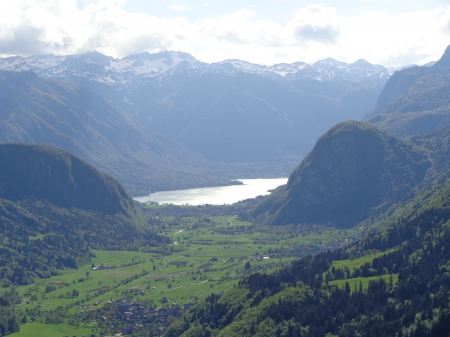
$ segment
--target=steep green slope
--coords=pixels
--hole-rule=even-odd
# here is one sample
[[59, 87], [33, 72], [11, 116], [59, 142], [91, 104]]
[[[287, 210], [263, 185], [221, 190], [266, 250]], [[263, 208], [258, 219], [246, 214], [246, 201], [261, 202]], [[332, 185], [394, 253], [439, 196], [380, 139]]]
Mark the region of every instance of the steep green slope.
[[372, 209], [399, 199], [405, 196], [422, 181], [431, 163], [428, 159], [427, 153], [411, 143], [403, 141], [367, 123], [353, 122], [343, 122], [332, 128], [319, 139], [314, 148], [290, 176], [287, 185], [278, 189], [269, 197], [250, 211], [249, 215], [258, 221], [274, 225], [310, 222], [328, 222], [341, 226], [352, 226], [369, 215]]
[[[393, 217], [389, 226], [380, 232], [350, 246], [335, 252], [322, 253], [312, 257], [306, 257], [272, 274], [254, 274], [247, 277], [235, 287], [220, 295], [211, 295], [193, 308], [181, 319], [171, 326], [166, 333], [167, 337], [222, 336], [420, 336], [448, 336], [450, 332], [450, 292], [450, 248], [447, 243], [450, 238], [450, 182], [422, 191]], [[358, 265], [355, 256], [366, 255]]]
[[438, 129], [450, 124], [450, 99], [448, 93], [450, 89], [450, 47], [448, 47], [441, 59], [431, 67], [415, 67], [402, 70], [395, 73], [388, 81], [380, 95], [374, 109], [363, 118], [376, 124], [381, 128], [397, 136], [404, 137], [416, 134], [424, 134]]
[[165, 242], [167, 240], [155, 234], [138, 211], [129, 195], [118, 182], [77, 157], [61, 149], [43, 145], [19, 144], [0, 144], [0, 278], [6, 283], [26, 284], [32, 282], [35, 277], [48, 277], [63, 268], [75, 268], [90, 261], [90, 249], [137, 249], [142, 246]]

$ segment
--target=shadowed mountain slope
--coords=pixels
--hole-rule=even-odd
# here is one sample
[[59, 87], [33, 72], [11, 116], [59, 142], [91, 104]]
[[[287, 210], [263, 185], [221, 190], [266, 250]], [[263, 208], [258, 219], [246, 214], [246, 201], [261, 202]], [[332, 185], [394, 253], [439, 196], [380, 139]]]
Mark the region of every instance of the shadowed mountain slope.
[[368, 123], [352, 122], [343, 122], [332, 128], [319, 139], [314, 148], [290, 176], [287, 184], [279, 188], [263, 202], [250, 211], [250, 215], [260, 221], [273, 225], [278, 225], [307, 222], [328, 222], [345, 227], [350, 227], [368, 216], [373, 208], [406, 196], [415, 186], [423, 181], [426, 171], [431, 165], [426, 152], [413, 144], [401, 140], [383, 131]]
[[51, 146], [16, 143], [5, 144], [0, 144], [0, 197], [14, 201], [19, 201], [23, 199], [39, 199], [66, 208], [70, 207], [110, 214], [134, 212], [135, 207], [133, 201], [120, 183], [82, 160], [66, 151]]

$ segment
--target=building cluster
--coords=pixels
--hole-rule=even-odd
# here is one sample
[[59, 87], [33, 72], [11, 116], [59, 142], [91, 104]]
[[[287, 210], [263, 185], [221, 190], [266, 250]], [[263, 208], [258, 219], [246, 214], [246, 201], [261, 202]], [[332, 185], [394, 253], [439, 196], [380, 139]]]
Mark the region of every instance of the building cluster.
[[[137, 331], [151, 327], [163, 333], [172, 322], [181, 315], [182, 311], [189, 309], [193, 304], [186, 304], [182, 307], [181, 307], [175, 303], [169, 304], [169, 299], [165, 297], [161, 299], [162, 307], [158, 309], [153, 307], [152, 305], [145, 305], [138, 303], [131, 303], [130, 298], [125, 298], [114, 303], [109, 302], [115, 306], [115, 323], [120, 322], [120, 330], [122, 335], [130, 335]], [[104, 322], [108, 321], [107, 316], [102, 316], [101, 320]], [[115, 326], [111, 325], [110, 330], [117, 330]]]

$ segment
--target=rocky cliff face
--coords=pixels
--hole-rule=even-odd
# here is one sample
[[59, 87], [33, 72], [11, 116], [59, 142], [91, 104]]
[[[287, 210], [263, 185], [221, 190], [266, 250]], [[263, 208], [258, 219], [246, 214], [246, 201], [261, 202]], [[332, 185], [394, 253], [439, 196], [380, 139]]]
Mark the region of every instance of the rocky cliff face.
[[250, 214], [261, 221], [274, 225], [307, 222], [328, 222], [342, 226], [351, 226], [369, 214], [371, 209], [391, 200], [395, 200], [404, 196], [415, 186], [422, 181], [430, 164], [425, 153], [414, 146], [386, 133], [367, 123], [353, 122], [344, 122], [334, 127], [319, 139], [315, 147], [290, 176], [286, 186], [277, 190], [274, 194], [252, 210]]

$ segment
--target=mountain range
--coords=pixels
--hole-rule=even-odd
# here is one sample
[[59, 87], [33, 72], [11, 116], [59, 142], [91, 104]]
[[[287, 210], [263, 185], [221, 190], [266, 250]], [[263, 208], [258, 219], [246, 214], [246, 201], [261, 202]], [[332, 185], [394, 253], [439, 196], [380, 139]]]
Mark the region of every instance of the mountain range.
[[393, 71], [379, 65], [373, 65], [362, 59], [350, 64], [329, 58], [317, 62], [311, 65], [301, 62], [289, 64], [276, 64], [272, 66], [261, 65], [235, 59], [218, 62], [210, 64], [199, 61], [188, 53], [173, 51], [166, 51], [153, 54], [146, 52], [131, 55], [118, 59], [94, 51], [82, 54], [63, 56], [57, 56], [52, 54], [31, 56], [26, 58], [17, 56], [0, 59], [0, 69], [20, 71], [25, 70], [31, 70], [44, 77], [55, 78], [69, 78], [74, 77], [85, 78], [93, 82], [104, 83], [116, 88], [136, 83], [145, 78], [153, 78], [163, 75], [167, 77], [180, 70], [188, 70], [195, 74], [210, 73], [216, 73], [229, 74], [235, 72], [240, 72], [254, 74], [272, 78], [291, 80], [312, 79], [325, 82], [336, 80], [343, 80], [351, 82], [357, 82], [376, 81], [381, 78], [388, 79]]
[[123, 182], [133, 194], [147, 193], [154, 189], [186, 188], [196, 186], [216, 184], [226, 184], [229, 172], [217, 170], [224, 175], [214, 174], [211, 164], [200, 155], [181, 146], [178, 142], [158, 134], [132, 121], [122, 109], [96, 93], [71, 83], [54, 81], [37, 76], [34, 72], [28, 71], [18, 72], [0, 71], [0, 100], [2, 104], [0, 110], [0, 142], [22, 142], [47, 144], [63, 148], [81, 157], [102, 170], [111, 174]]
[[[271, 175], [280, 172], [288, 173], [302, 157], [306, 155], [320, 135], [338, 122], [350, 119], [359, 119], [373, 106], [384, 84], [390, 76], [390, 71], [382, 66], [375, 66], [363, 60], [348, 64], [331, 59], [326, 59], [310, 65], [301, 62], [268, 66], [257, 65], [238, 60], [228, 60], [211, 64], [200, 62], [190, 55], [182, 52], [141, 53], [117, 59], [93, 51], [82, 55], [61, 56], [49, 55], [0, 59], [0, 70], [11, 71], [33, 71], [42, 79], [75, 85], [99, 95], [127, 117], [127, 123], [137, 129], [145, 128], [151, 131], [138, 131], [135, 135], [144, 133], [155, 139], [155, 133], [170, 138], [186, 148], [199, 154], [208, 161], [214, 161], [213, 167], [217, 167], [220, 161], [228, 164], [257, 163], [272, 168]], [[160, 183], [155, 183], [155, 179], [148, 181], [149, 189], [173, 188], [168, 178], [160, 176]], [[108, 169], [117, 164], [95, 162], [84, 156], [88, 160], [111, 173], [132, 188], [128, 180]], [[209, 170], [212, 166], [198, 163], [193, 166]], [[186, 152], [190, 158], [196, 157], [192, 153]], [[123, 150], [122, 155], [128, 154], [129, 150]]]

